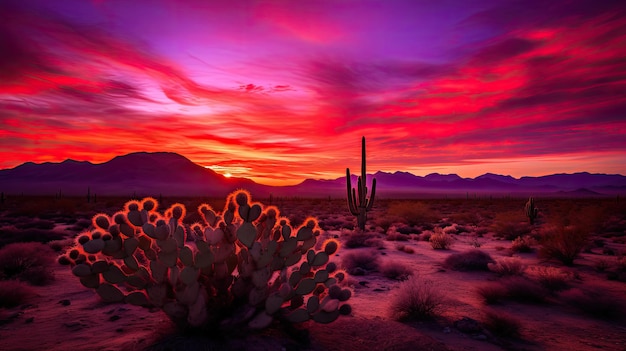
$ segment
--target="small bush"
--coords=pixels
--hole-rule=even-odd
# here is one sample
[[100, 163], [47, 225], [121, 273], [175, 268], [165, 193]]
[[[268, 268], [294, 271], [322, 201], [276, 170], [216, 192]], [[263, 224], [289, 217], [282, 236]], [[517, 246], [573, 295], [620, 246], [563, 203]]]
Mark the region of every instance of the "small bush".
[[571, 306], [592, 317], [605, 320], [616, 320], [623, 319], [626, 312], [626, 306], [624, 303], [622, 298], [608, 294], [604, 291], [599, 291], [575, 289], [561, 293], [561, 299]]
[[513, 240], [512, 243], [511, 250], [514, 252], [523, 253], [527, 253], [532, 252], [533, 248], [533, 246], [537, 245], [537, 243], [535, 239], [530, 236], [527, 235], [522, 237], [520, 236]]
[[473, 249], [465, 252], [452, 254], [447, 257], [444, 262], [444, 266], [454, 270], [463, 271], [469, 271], [488, 270], [488, 264], [494, 262], [490, 255], [482, 251], [477, 249]]
[[487, 330], [498, 336], [503, 337], [518, 337], [520, 334], [521, 324], [519, 320], [508, 314], [501, 312], [491, 310], [487, 310], [484, 314], [483, 320], [483, 324]]
[[49, 246], [39, 243], [12, 243], [0, 249], [0, 279], [17, 279], [29, 282], [36, 285], [43, 285], [53, 280], [53, 275], [49, 268], [54, 264], [55, 256], [53, 251]]
[[435, 232], [430, 236], [429, 241], [433, 249], [441, 249], [445, 250], [449, 249], [452, 245], [454, 239], [453, 239], [451, 235], [445, 233], [439, 228], [435, 228]]
[[348, 239], [344, 242], [344, 246], [347, 248], [375, 247], [380, 247], [375, 245], [377, 239], [379, 242], [377, 235], [372, 233], [358, 232], [354, 232], [348, 236]]
[[436, 287], [432, 281], [423, 280], [414, 275], [406, 281], [401, 284], [392, 299], [390, 307], [392, 316], [398, 320], [404, 321], [409, 320], [423, 320], [432, 318], [440, 314], [445, 306], [446, 299], [442, 292]]
[[584, 226], [566, 225], [558, 224], [544, 227], [541, 240], [540, 257], [547, 259], [556, 259], [567, 265], [572, 265], [574, 261], [579, 255], [582, 250], [587, 246], [589, 233]]
[[483, 299], [486, 304], [494, 304], [499, 302], [504, 299], [508, 296], [508, 291], [506, 287], [499, 283], [491, 282], [480, 286], [476, 289], [476, 293]]
[[533, 276], [538, 283], [542, 286], [552, 292], [562, 291], [569, 287], [569, 282], [573, 278], [571, 273], [562, 270], [556, 267], [550, 267], [539, 266], [529, 269], [529, 275]]
[[5, 307], [14, 307], [25, 303], [28, 299], [34, 295], [32, 288], [26, 284], [19, 281], [10, 280], [8, 281], [0, 281], [0, 308]]
[[403, 281], [408, 279], [414, 273], [411, 269], [405, 265], [399, 262], [395, 261], [385, 261], [380, 268], [381, 273], [387, 278], [397, 280]]
[[496, 273], [501, 276], [508, 276], [523, 275], [524, 271], [526, 267], [519, 258], [515, 257], [504, 257], [499, 259], [494, 263], [490, 263], [487, 265], [489, 270]]
[[432, 237], [433, 232], [429, 230], [426, 230], [419, 234], [419, 240], [422, 241], [430, 241], [431, 235]]
[[380, 267], [380, 257], [377, 251], [371, 250], [361, 250], [363, 251], [352, 252], [348, 253], [343, 256], [342, 263], [344, 268], [349, 274], [356, 275], [363, 275], [373, 271], [378, 271]]

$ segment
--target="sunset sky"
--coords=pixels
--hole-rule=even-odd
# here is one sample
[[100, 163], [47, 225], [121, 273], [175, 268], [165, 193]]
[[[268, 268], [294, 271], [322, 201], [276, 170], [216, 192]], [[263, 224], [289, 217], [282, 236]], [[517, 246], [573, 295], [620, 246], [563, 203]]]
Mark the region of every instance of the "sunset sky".
[[470, 1], [428, 0], [174, 1], [2, 0], [0, 8], [0, 170], [27, 162], [62, 161], [69, 158], [100, 163], [119, 155], [137, 151], [173, 151], [220, 173], [249, 178], [265, 184], [295, 184], [306, 178], [337, 178], [349, 167], [358, 173], [361, 135], [367, 137], [368, 171], [407, 171], [420, 175], [436, 172], [472, 177], [488, 172], [516, 176], [585, 171], [626, 174], [626, 7], [621, 0], [488, 0]]

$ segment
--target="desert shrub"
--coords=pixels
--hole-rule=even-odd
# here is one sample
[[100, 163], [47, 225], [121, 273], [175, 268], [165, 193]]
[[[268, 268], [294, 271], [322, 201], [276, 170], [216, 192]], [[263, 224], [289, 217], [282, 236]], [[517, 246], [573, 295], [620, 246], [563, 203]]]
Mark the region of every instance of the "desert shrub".
[[521, 277], [512, 277], [501, 280], [501, 283], [507, 288], [507, 298], [518, 302], [527, 303], [542, 303], [547, 299], [548, 293], [542, 286], [535, 282]]
[[355, 275], [363, 275], [374, 271], [378, 271], [380, 267], [380, 256], [378, 252], [370, 249], [371, 250], [363, 250], [351, 252], [343, 255], [342, 264], [343, 268], [350, 274]]
[[17, 223], [16, 226], [19, 229], [30, 229], [32, 228], [44, 230], [50, 230], [54, 228], [55, 224], [54, 222], [49, 220], [33, 219], [29, 219], [29, 220], [25, 222]]
[[389, 230], [392, 225], [400, 220], [400, 219], [394, 216], [384, 215], [380, 216], [377, 216], [374, 222], [375, 225], [381, 227], [382, 229], [383, 234], [386, 234]]
[[572, 265], [574, 261], [579, 255], [582, 250], [586, 247], [588, 240], [589, 232], [586, 231], [584, 227], [579, 227], [572, 225], [567, 225], [558, 224], [554, 225], [548, 225], [543, 227], [541, 239], [541, 246], [539, 252], [540, 257], [547, 259], [556, 259], [567, 265]]
[[[307, 216], [300, 227], [293, 228], [273, 205], [265, 208], [259, 203], [252, 203], [249, 192], [238, 190], [228, 196], [223, 212], [216, 212], [206, 203], [197, 207], [202, 221], [188, 225], [183, 222], [186, 217], [186, 207], [182, 204], [174, 204], [163, 212], [158, 211], [158, 202], [152, 198], [128, 201], [123, 210], [112, 215], [98, 214], [93, 219], [93, 229], [78, 236], [74, 247], [59, 257], [59, 263], [70, 265], [73, 273], [84, 286], [94, 289], [104, 302], [122, 302], [145, 307], [159, 307], [178, 326], [184, 330], [194, 329], [215, 333], [266, 328], [275, 321], [298, 323], [310, 320], [328, 324], [343, 314], [351, 314], [351, 307], [345, 302], [351, 297], [352, 291], [341, 287], [347, 273], [339, 270], [336, 263], [330, 261], [340, 247], [335, 239], [328, 239], [319, 251], [314, 248], [321, 233], [316, 219]], [[187, 237], [193, 237], [193, 243], [188, 242]]]
[[12, 307], [20, 305], [25, 303], [28, 299], [34, 295], [34, 292], [32, 288], [26, 284], [22, 282], [14, 280], [9, 280], [5, 281], [0, 281], [0, 308], [7, 307]]
[[404, 321], [409, 320], [423, 320], [432, 318], [440, 314], [443, 310], [446, 304], [446, 298], [442, 291], [437, 288], [432, 281], [420, 279], [417, 275], [414, 275], [407, 280], [401, 283], [395, 294], [392, 298], [390, 306], [391, 315], [398, 320]]
[[516, 276], [523, 275], [524, 271], [526, 267], [522, 262], [520, 258], [516, 257], [504, 257], [497, 259], [496, 263], [488, 263], [488, 269], [491, 271], [496, 273], [501, 276]]
[[513, 316], [502, 312], [489, 309], [490, 310], [485, 311], [482, 322], [486, 329], [495, 335], [502, 337], [518, 337], [520, 334], [521, 324], [519, 320]]
[[391, 279], [403, 281], [408, 279], [412, 274], [413, 276], [413, 271], [408, 267], [404, 264], [397, 261], [386, 261], [381, 265], [380, 270], [384, 277]]
[[492, 229], [497, 237], [502, 237], [508, 240], [513, 240], [518, 237], [526, 235], [530, 233], [531, 227], [524, 216], [523, 211], [512, 211], [510, 212], [505, 212], [497, 213], [492, 224]]
[[39, 243], [12, 243], [0, 249], [0, 279], [17, 279], [30, 282], [35, 285], [43, 285], [53, 280], [53, 274], [50, 268], [54, 262], [55, 256], [53, 251], [49, 246]]
[[375, 247], [379, 247], [383, 243], [377, 244], [377, 240], [380, 241], [375, 233], [371, 233], [358, 231], [350, 234], [344, 242], [344, 246], [347, 248]]
[[495, 282], [491, 282], [479, 286], [476, 288], [476, 292], [483, 300], [487, 304], [492, 304], [497, 303], [504, 299], [508, 296], [508, 289], [503, 285], [499, 283]]
[[571, 273], [562, 270], [556, 267], [547, 266], [534, 266], [536, 267], [531, 267], [528, 271], [529, 276], [531, 276], [542, 286], [552, 292], [562, 291], [569, 287], [569, 282], [573, 278]]
[[452, 225], [447, 226], [443, 228], [442, 229], [443, 232], [447, 234], [456, 234], [459, 232], [458, 228], [456, 224], [452, 224]]
[[402, 244], [398, 244], [396, 247], [397, 250], [406, 253], [411, 254], [415, 253], [415, 251], [412, 247]]
[[433, 233], [433, 232], [429, 230], [424, 230], [419, 236], [419, 240], [422, 241], [429, 241]]
[[440, 217], [438, 213], [422, 202], [414, 201], [398, 201], [390, 204], [387, 210], [387, 215], [396, 218], [401, 218], [404, 222], [410, 226], [423, 225], [423, 224], [437, 221]]
[[465, 252], [452, 254], [447, 257], [444, 262], [444, 266], [454, 270], [463, 271], [467, 271], [488, 270], [488, 264], [494, 262], [494, 261], [489, 254], [483, 251], [477, 249], [473, 249]]
[[453, 239], [451, 235], [445, 233], [439, 228], [435, 228], [434, 233], [430, 236], [429, 241], [433, 249], [441, 249], [445, 250], [449, 249], [452, 245], [454, 239]]
[[609, 294], [603, 290], [587, 290], [573, 289], [568, 291], [563, 292], [560, 296], [563, 301], [569, 305], [592, 317], [605, 320], [615, 320], [624, 319], [624, 314], [626, 314], [626, 304], [624, 303], [622, 298]]
[[537, 241], [535, 239], [528, 235], [524, 236], [519, 236], [515, 239], [512, 242], [511, 251], [512, 249], [513, 252], [524, 253], [532, 252], [533, 248], [533, 246], [537, 245]]

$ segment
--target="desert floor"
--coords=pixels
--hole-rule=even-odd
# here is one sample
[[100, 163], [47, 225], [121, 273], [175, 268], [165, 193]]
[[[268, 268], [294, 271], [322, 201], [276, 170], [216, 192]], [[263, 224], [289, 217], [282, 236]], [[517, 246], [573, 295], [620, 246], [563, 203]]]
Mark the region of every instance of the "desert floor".
[[[626, 350], [626, 285], [623, 272], [626, 268], [626, 212], [623, 200], [539, 199], [541, 214], [537, 224], [530, 226], [525, 221], [523, 207], [526, 199], [468, 199], [380, 201], [370, 217], [364, 240], [357, 245], [348, 242], [355, 239], [354, 221], [342, 200], [273, 199], [275, 205], [295, 224], [310, 215], [319, 217], [323, 238], [338, 238], [343, 245], [332, 260], [340, 264], [349, 255], [371, 255], [380, 264], [376, 267], [359, 269], [349, 279], [354, 293], [351, 299], [352, 314], [327, 325], [307, 322], [290, 329], [279, 326], [257, 333], [210, 339], [199, 335], [180, 335], [163, 312], [122, 304], [108, 304], [101, 301], [95, 292], [82, 286], [67, 267], [55, 263], [49, 267], [55, 280], [42, 286], [33, 286], [34, 295], [15, 307], [0, 307], [0, 350], [372, 350]], [[0, 242], [4, 245], [18, 240], [22, 234], [30, 240], [45, 241], [56, 250], [63, 250], [97, 212], [112, 213], [121, 208], [123, 199], [102, 200], [97, 204], [82, 204], [81, 200], [9, 199], [0, 209]], [[507, 257], [515, 257], [526, 269], [518, 279], [535, 282], [536, 267], [555, 267], [564, 281], [564, 288], [552, 291], [542, 290], [541, 302], [505, 297], [496, 303], [487, 304], [477, 291], [480, 286], [499, 284], [506, 285], [509, 280], [489, 270], [456, 270], [445, 264], [446, 257], [477, 249], [491, 256], [495, 262]], [[390, 278], [382, 268], [390, 264], [403, 267], [419, 280], [432, 282], [443, 302], [434, 318], [401, 322], [394, 319], [390, 306], [403, 282], [402, 277]], [[540, 258], [541, 236], [553, 219], [572, 214], [595, 223], [587, 240], [588, 244], [570, 267], [554, 259]], [[485, 321], [490, 311], [507, 316], [520, 325], [517, 335], [500, 333]], [[423, 234], [440, 231], [441, 227], [453, 240], [450, 249], [434, 250]], [[537, 237], [530, 252], [512, 251], [512, 236]], [[33, 232], [29, 221], [45, 229]], [[471, 318], [470, 327], [463, 327], [462, 318]], [[199, 200], [189, 199], [189, 207], [193, 209]], [[590, 295], [591, 299], [575, 299]]]

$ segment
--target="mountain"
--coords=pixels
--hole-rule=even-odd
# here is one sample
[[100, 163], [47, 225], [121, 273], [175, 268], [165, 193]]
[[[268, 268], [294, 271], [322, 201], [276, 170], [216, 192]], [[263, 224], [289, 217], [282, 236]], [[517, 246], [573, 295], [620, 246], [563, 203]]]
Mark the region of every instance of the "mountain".
[[[148, 195], [211, 196], [222, 197], [236, 189], [243, 188], [249, 190], [257, 198], [270, 196], [331, 197], [344, 197], [346, 192], [346, 177], [327, 180], [316, 180], [308, 179], [296, 185], [279, 187], [262, 185], [245, 178], [227, 178], [209, 169], [203, 167], [176, 153], [158, 152], [152, 153], [138, 152], [116, 157], [100, 164], [68, 159], [59, 163], [48, 162], [39, 164], [28, 162], [11, 169], [0, 170], [0, 191], [10, 194], [58, 194], [84, 196], [89, 191], [100, 196], [144, 196]], [[455, 197], [503, 195], [528, 196], [596, 197], [626, 193], [626, 177], [621, 175], [591, 174], [586, 172], [570, 174], [556, 174], [537, 177], [522, 177], [518, 179], [510, 176], [487, 173], [475, 178], [463, 178], [455, 174], [443, 174], [433, 173], [423, 176], [398, 171], [393, 173], [379, 171], [367, 176], [367, 186], [371, 187], [372, 177], [377, 179], [377, 193], [380, 197], [395, 198], [405, 198], [434, 195]], [[357, 185], [357, 175], [351, 175], [352, 187]]]
[[85, 195], [88, 188], [91, 193], [106, 196], [118, 195], [127, 196], [134, 194], [138, 196], [153, 195], [181, 195], [192, 196], [200, 194], [207, 196], [223, 196], [238, 188], [245, 188], [265, 195], [269, 193], [267, 187], [242, 178], [227, 178], [209, 169], [203, 167], [176, 153], [155, 152], [157, 153], [138, 152], [116, 157], [109, 161], [99, 164], [69, 160], [58, 163], [47, 163], [37, 164], [29, 162], [9, 170], [0, 170], [0, 189], [8, 193], [41, 194], [55, 194], [61, 192], [66, 195]]

